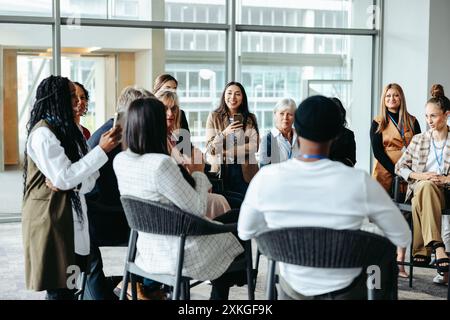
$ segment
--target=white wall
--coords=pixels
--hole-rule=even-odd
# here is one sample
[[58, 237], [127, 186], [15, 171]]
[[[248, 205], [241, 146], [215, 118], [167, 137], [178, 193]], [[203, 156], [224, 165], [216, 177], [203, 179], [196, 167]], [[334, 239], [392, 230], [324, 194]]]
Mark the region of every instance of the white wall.
[[432, 0], [431, 3], [429, 47], [429, 63], [428, 88], [430, 88], [432, 84], [439, 83], [443, 85], [448, 97], [450, 94], [450, 1], [446, 0]]
[[148, 90], [151, 92], [152, 90], [152, 69], [151, 65], [152, 59], [152, 50], [143, 50], [135, 52], [135, 84]]
[[[385, 2], [384, 29], [383, 54], [383, 86], [391, 82], [395, 82], [401, 85], [405, 93], [408, 111], [418, 118], [422, 130], [426, 129], [424, 118], [424, 106], [428, 98], [429, 84], [428, 78], [430, 71], [428, 66], [429, 56], [429, 22], [430, 0], [390, 0]], [[445, 2], [449, 0], [441, 0]], [[449, 11], [446, 15], [450, 15]], [[444, 34], [440, 32], [441, 36]]]

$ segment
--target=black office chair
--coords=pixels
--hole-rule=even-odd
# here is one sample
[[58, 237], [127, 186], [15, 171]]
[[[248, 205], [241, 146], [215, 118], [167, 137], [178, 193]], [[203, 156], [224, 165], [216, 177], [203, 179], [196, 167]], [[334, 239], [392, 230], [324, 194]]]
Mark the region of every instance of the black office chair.
[[[124, 301], [129, 280], [131, 280], [132, 294], [132, 299], [136, 301], [136, 280], [134, 275], [136, 275], [157, 281], [166, 285], [173, 287], [172, 300], [185, 299], [190, 299], [190, 288], [202, 282], [200, 281], [190, 285], [191, 278], [182, 275], [182, 270], [184, 259], [185, 242], [187, 237], [209, 235], [231, 232], [236, 232], [237, 228], [237, 224], [217, 224], [189, 213], [185, 212], [174, 206], [166, 205], [156, 202], [145, 200], [130, 196], [122, 196], [121, 199], [123, 206], [131, 231], [123, 279], [123, 286], [120, 299]], [[136, 246], [138, 231], [147, 233], [176, 236], [179, 238], [178, 255], [175, 275], [153, 274], [147, 273], [135, 264]], [[244, 247], [245, 251], [244, 258], [235, 260], [225, 272], [231, 272], [245, 269], [247, 274], [248, 292], [249, 300], [254, 300], [254, 290], [252, 278], [253, 277], [251, 249], [251, 241], [246, 241]]]
[[263, 232], [255, 238], [261, 253], [267, 257], [268, 261], [266, 296], [268, 300], [273, 300], [276, 294], [275, 283], [275, 267], [277, 262], [292, 264], [300, 266], [320, 268], [357, 268], [362, 267], [364, 272], [368, 266], [379, 265], [384, 260], [388, 266], [380, 271], [385, 280], [384, 285], [391, 285], [391, 295], [387, 297], [382, 289], [373, 289], [368, 286], [368, 299], [373, 300], [384, 298], [397, 300], [397, 282], [398, 268], [396, 264], [396, 248], [388, 239], [375, 234], [358, 230], [338, 230], [314, 227], [298, 227], [274, 229]]
[[[404, 199], [405, 195], [401, 193], [400, 186], [403, 180], [400, 176], [396, 176], [393, 181], [393, 200], [408, 222], [409, 223], [412, 235], [412, 239], [414, 239], [414, 235], [412, 215], [412, 206], [410, 202], [404, 203]], [[416, 267], [427, 268], [432, 269], [436, 269], [436, 266], [431, 264], [427, 266], [420, 265], [414, 264], [412, 253], [413, 251], [413, 241], [411, 241], [410, 250], [410, 258], [409, 262], [404, 262], [400, 264], [410, 267], [409, 268], [409, 287], [412, 287], [413, 275], [413, 268]], [[442, 210], [441, 215], [450, 215], [450, 208], [447, 207]], [[450, 203], [450, 197], [446, 196], [446, 206], [448, 206], [447, 204]], [[450, 286], [447, 295], [447, 300], [450, 300]]]

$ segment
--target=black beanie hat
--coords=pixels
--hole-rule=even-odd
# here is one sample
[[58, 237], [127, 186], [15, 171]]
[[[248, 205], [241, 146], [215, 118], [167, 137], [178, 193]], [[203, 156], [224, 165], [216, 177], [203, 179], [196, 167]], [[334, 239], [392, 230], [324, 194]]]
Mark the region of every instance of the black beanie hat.
[[336, 138], [340, 133], [343, 128], [343, 122], [342, 115], [337, 105], [330, 99], [319, 95], [318, 95], [307, 98], [300, 104], [295, 113], [295, 120], [294, 125], [298, 136], [317, 142], [325, 142]]

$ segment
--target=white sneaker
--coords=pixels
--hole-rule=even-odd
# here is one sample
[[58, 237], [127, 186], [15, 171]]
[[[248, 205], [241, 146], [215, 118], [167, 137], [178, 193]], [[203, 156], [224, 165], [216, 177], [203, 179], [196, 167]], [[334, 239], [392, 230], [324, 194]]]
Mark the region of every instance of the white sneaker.
[[441, 284], [445, 284], [444, 279], [444, 277], [442, 275], [438, 274], [433, 278], [433, 283], [439, 284], [443, 285]]

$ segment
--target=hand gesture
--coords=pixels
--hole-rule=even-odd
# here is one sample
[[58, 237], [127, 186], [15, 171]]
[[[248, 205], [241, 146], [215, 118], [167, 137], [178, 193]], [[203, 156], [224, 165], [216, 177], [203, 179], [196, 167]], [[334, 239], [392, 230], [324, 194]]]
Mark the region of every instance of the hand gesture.
[[119, 124], [117, 126], [112, 128], [108, 131], [103, 134], [102, 135], [99, 142], [99, 146], [107, 153], [114, 149], [120, 142], [120, 141], [122, 137], [122, 129]]
[[235, 132], [235, 131], [240, 129], [243, 128], [243, 124], [242, 123], [238, 121], [234, 121], [234, 122], [227, 126], [222, 132], [222, 133], [225, 137]]
[[50, 180], [46, 178], [45, 181], [46, 186], [52, 190], [52, 191], [57, 192], [60, 190], [58, 189], [52, 184]]
[[448, 183], [447, 178], [448, 178], [447, 176], [439, 175], [433, 175], [429, 180], [435, 183], [437, 186], [442, 187], [447, 183]]

